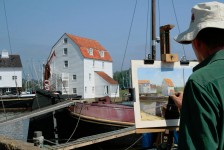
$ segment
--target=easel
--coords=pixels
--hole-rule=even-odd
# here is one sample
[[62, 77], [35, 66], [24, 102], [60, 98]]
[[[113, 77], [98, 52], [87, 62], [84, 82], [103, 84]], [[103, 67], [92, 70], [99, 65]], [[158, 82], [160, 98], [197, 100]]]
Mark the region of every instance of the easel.
[[[159, 150], [169, 150], [173, 147], [174, 143], [174, 130], [178, 131], [180, 129], [177, 127], [164, 127], [162, 128], [136, 128], [136, 133], [159, 133], [157, 137], [157, 141], [156, 144]], [[171, 54], [170, 45], [170, 31], [174, 26], [169, 24], [160, 27], [160, 50], [161, 54], [160, 57], [162, 62], [169, 63], [173, 63], [178, 61], [178, 54]], [[179, 113], [177, 108], [173, 102], [172, 99], [169, 98], [168, 102], [167, 107], [166, 113], [170, 113], [167, 115], [165, 113], [165, 119], [178, 119], [179, 117]], [[147, 62], [153, 62], [150, 64], [154, 63], [153, 59], [150, 61]], [[144, 62], [145, 64], [149, 64], [145, 61]], [[172, 110], [172, 111], [169, 110], [173, 109]]]
[[173, 25], [168, 24], [168, 25], [161, 26], [160, 29], [160, 45], [161, 57], [161, 61], [167, 62], [168, 63], [177, 62], [178, 60], [178, 55], [176, 54], [170, 54], [170, 30], [175, 26]]

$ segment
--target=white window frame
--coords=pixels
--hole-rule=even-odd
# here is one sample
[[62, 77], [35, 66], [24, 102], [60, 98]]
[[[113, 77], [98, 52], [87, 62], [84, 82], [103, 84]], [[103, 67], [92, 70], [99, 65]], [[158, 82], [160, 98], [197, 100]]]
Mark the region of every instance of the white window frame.
[[108, 95], [109, 93], [109, 87], [110, 86], [106, 85], [104, 87], [104, 94]]
[[102, 68], [104, 68], [104, 62], [102, 62]]
[[69, 63], [68, 60], [65, 60], [64, 63], [64, 68], [68, 68], [69, 67]]
[[72, 80], [75, 81], [77, 80], [77, 75], [75, 74], [72, 75]]
[[99, 51], [100, 57], [104, 57], [104, 51], [100, 50], [102, 51]]
[[13, 75], [15, 76], [12, 76], [12, 80], [17, 80], [17, 76]]
[[77, 88], [73, 88], [73, 94], [77, 94]]
[[63, 43], [66, 44], [68, 43], [68, 38], [65, 37], [63, 40]]
[[89, 55], [93, 55], [93, 48], [89, 48], [88, 51]]
[[89, 80], [91, 80], [91, 73], [89, 73]]
[[68, 55], [68, 48], [64, 48], [63, 51], [63, 55]]

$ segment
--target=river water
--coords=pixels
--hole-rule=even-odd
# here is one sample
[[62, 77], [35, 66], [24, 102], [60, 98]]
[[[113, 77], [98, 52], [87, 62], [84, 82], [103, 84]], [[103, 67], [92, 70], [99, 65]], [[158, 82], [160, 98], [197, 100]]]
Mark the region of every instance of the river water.
[[[1, 136], [5, 136], [13, 139], [20, 140], [21, 140], [25, 142], [27, 141], [28, 132], [29, 124], [29, 119], [25, 119], [21, 121], [19, 121], [2, 126], [0, 126], [0, 134]], [[3, 113], [5, 112], [0, 112], [0, 121], [2, 121], [18, 116], [22, 114], [22, 112], [11, 112]]]

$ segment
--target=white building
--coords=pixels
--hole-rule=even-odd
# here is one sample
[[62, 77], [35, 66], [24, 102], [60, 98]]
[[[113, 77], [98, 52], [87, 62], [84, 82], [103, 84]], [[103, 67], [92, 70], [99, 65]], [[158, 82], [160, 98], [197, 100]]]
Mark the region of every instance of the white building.
[[112, 79], [113, 74], [112, 67], [112, 59], [108, 51], [99, 43], [95, 40], [80, 37], [65, 33], [56, 43], [52, 48], [51, 52], [48, 59], [48, 62], [45, 68], [45, 79], [50, 80], [50, 86], [51, 90], [62, 91], [62, 94], [75, 94], [80, 95], [84, 98], [91, 98], [108, 96], [111, 97], [119, 97], [119, 90], [118, 83]]
[[164, 78], [162, 82], [162, 87], [161, 85], [162, 89], [162, 94], [165, 96], [173, 95], [174, 93], [174, 85], [171, 79], [167, 78]]
[[157, 88], [155, 84], [151, 84], [149, 80], [138, 80], [139, 93], [142, 94], [148, 94], [157, 93]]
[[0, 58], [0, 95], [9, 94], [9, 93], [16, 94], [18, 90], [21, 90], [22, 86], [22, 65], [21, 60], [19, 55], [9, 55], [9, 53], [8, 52], [3, 50], [1, 53]]

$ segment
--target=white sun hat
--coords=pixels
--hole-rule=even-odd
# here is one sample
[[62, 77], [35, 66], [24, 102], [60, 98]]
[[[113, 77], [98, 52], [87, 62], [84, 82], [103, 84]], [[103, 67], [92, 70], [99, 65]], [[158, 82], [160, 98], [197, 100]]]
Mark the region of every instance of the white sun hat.
[[200, 31], [205, 28], [215, 28], [224, 29], [224, 3], [223, 3], [215, 1], [211, 2], [201, 3], [194, 6], [191, 11], [192, 13], [191, 20], [189, 28], [185, 31], [181, 33], [176, 37], [174, 38], [175, 40], [176, 41], [183, 44], [190, 44], [196, 37], [199, 32]]

